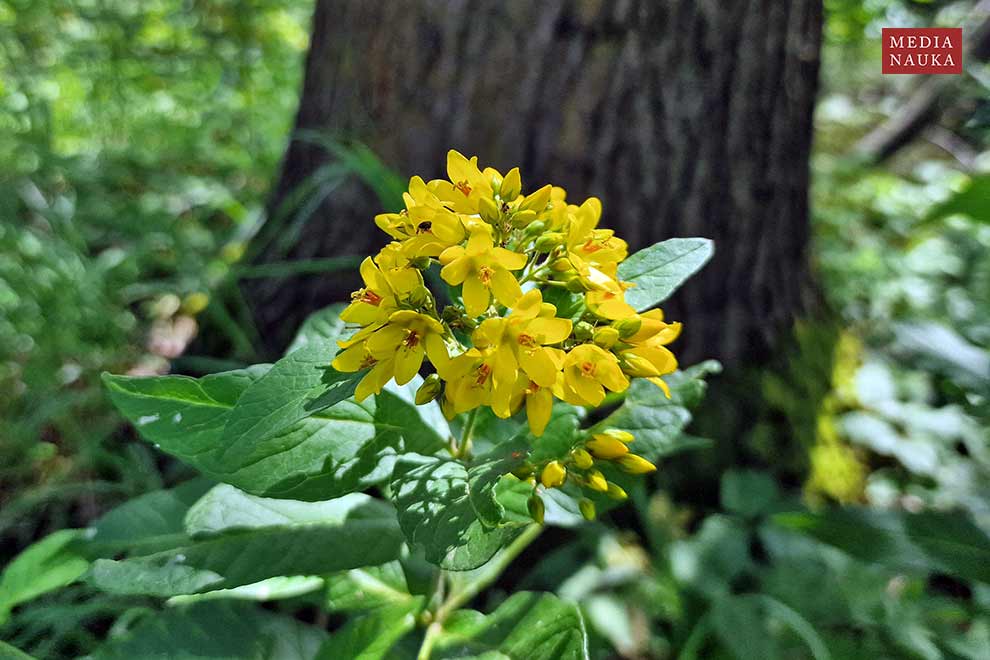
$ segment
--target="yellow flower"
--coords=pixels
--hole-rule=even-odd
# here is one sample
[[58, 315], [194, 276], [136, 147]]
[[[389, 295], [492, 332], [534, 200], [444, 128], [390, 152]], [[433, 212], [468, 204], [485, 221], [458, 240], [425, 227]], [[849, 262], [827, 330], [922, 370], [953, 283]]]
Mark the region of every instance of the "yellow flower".
[[445, 390], [445, 413], [458, 414], [471, 410], [481, 405], [489, 405], [491, 400], [495, 358], [494, 351], [481, 351], [473, 348], [452, 359], [434, 363], [441, 378], [447, 382]]
[[669, 387], [660, 377], [676, 370], [678, 366], [677, 358], [665, 345], [677, 338], [681, 330], [681, 323], [664, 323], [662, 310], [654, 309], [639, 316], [643, 323], [638, 331], [624, 341], [632, 346], [618, 353], [625, 373], [638, 377], [645, 377], [662, 389], [667, 397], [671, 397]]
[[341, 314], [341, 319], [349, 323], [355, 323], [362, 326], [384, 322], [390, 313], [398, 307], [398, 301], [406, 296], [415, 288], [423, 284], [422, 276], [417, 270], [409, 268], [390, 269], [388, 273], [383, 272], [369, 256], [361, 263], [360, 272], [365, 286], [352, 294], [351, 303]]
[[565, 357], [563, 368], [563, 376], [555, 387], [555, 394], [560, 398], [575, 405], [592, 406], [599, 406], [605, 397], [605, 387], [614, 392], [621, 392], [628, 388], [629, 380], [621, 371], [617, 358], [612, 354], [593, 344], [582, 344], [571, 350]]
[[493, 198], [492, 182], [496, 181], [500, 184], [503, 177], [496, 171], [487, 167], [484, 173], [479, 169], [476, 156], [469, 159], [455, 150], [449, 150], [447, 157], [447, 172], [449, 181], [437, 180], [430, 182], [429, 189], [449, 208], [457, 213], [473, 215], [478, 213], [479, 200], [483, 197]]
[[574, 256], [607, 272], [612, 270], [615, 265], [626, 258], [628, 251], [626, 242], [615, 237], [612, 230], [596, 228], [601, 216], [602, 208], [601, 201], [593, 197], [585, 201], [572, 216], [567, 232], [567, 250], [570, 256]]
[[459, 217], [446, 208], [420, 177], [414, 177], [410, 180], [409, 189], [403, 196], [407, 208], [400, 213], [387, 213], [376, 216], [375, 221], [378, 227], [402, 243], [403, 252], [410, 257], [424, 256], [435, 257], [448, 247], [459, 243], [464, 239], [465, 233], [464, 227]]
[[[391, 314], [385, 324], [379, 328], [369, 327], [349, 339], [338, 343], [344, 350], [334, 359], [332, 366], [339, 371], [352, 372], [374, 365], [371, 371], [379, 370], [379, 376], [368, 386], [377, 394], [388, 380], [394, 377], [397, 384], [402, 385], [410, 381], [418, 372], [425, 356], [435, 363], [446, 363], [448, 356], [443, 338], [444, 328], [435, 318], [409, 310], [399, 310]], [[382, 369], [389, 375], [380, 385]]]
[[[517, 377], [510, 406], [510, 412], [515, 412], [525, 403], [526, 407], [527, 419], [530, 429], [534, 436], [538, 437], [542, 435], [552, 415], [553, 397], [552, 389], [548, 387], [542, 387], [531, 380], [524, 372], [520, 372]], [[493, 406], [493, 410], [498, 416], [500, 411]], [[504, 418], [509, 415], [499, 415]]]
[[586, 302], [590, 311], [600, 317], [611, 320], [625, 319], [636, 316], [636, 310], [624, 300], [624, 284], [613, 280], [602, 284], [600, 288], [586, 292]]
[[560, 343], [570, 335], [572, 325], [570, 320], [553, 317], [557, 309], [552, 305], [543, 303], [540, 291], [534, 289], [519, 298], [511, 313], [504, 317], [485, 319], [472, 335], [474, 345], [479, 348], [490, 348], [495, 351], [494, 394], [492, 405], [495, 413], [501, 417], [508, 417], [511, 413], [512, 398], [517, 385], [517, 376], [520, 369], [539, 388], [548, 388], [554, 385], [562, 366], [563, 352], [548, 346]]
[[520, 285], [510, 271], [519, 270], [525, 266], [527, 259], [526, 255], [495, 246], [491, 237], [486, 231], [476, 231], [471, 234], [466, 247], [454, 246], [447, 249], [440, 255], [441, 277], [451, 285], [463, 284], [463, 298], [467, 314], [472, 317], [478, 317], [489, 308], [492, 295], [504, 306], [511, 307], [522, 295]]

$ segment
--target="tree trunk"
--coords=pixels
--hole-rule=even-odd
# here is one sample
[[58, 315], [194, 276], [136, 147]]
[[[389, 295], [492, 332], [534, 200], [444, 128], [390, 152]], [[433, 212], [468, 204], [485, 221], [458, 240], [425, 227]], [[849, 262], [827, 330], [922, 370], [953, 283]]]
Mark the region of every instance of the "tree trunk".
[[[809, 159], [822, 18], [821, 0], [665, 0], [570, 1], [318, 0], [296, 127], [361, 140], [401, 175], [440, 176], [449, 147], [503, 170], [520, 165], [525, 188], [551, 182], [566, 188], [572, 201], [595, 195], [604, 201], [604, 220], [636, 249], [670, 237], [703, 236], [716, 240], [716, 256], [706, 270], [665, 305], [669, 317], [687, 322], [678, 351], [688, 361], [713, 356], [731, 364], [759, 357], [799, 308], [807, 268]], [[334, 192], [306, 224], [290, 258], [373, 253], [387, 240], [371, 222], [379, 202], [356, 182]], [[327, 276], [261, 282], [252, 293], [265, 335], [278, 349], [308, 312], [345, 295], [356, 282], [351, 277]], [[323, 149], [297, 139], [289, 147], [271, 204], [273, 210], [330, 157]]]

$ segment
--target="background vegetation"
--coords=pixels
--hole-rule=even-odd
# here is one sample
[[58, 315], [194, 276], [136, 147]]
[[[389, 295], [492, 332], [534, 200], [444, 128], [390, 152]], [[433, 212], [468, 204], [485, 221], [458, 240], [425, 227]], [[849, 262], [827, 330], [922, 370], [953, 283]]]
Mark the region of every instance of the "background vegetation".
[[[664, 464], [655, 485], [601, 523], [554, 535], [481, 602], [494, 603], [514, 588], [541, 588], [581, 603], [598, 657], [617, 652], [630, 657], [715, 656], [986, 658], [990, 648], [990, 590], [976, 554], [963, 569], [897, 552], [899, 512], [962, 510], [977, 525], [961, 534], [971, 540], [990, 533], [990, 74], [975, 66], [953, 92], [954, 114], [879, 166], [855, 158], [855, 144], [903, 102], [908, 80], [878, 76], [880, 26], [960, 24], [973, 3], [829, 0], [813, 169], [813, 264], [822, 305], [797, 325], [789, 346], [774, 362], [748, 375], [743, 389], [760, 400], [761, 417], [740, 438], [724, 439], [700, 421], [690, 432], [717, 440], [711, 448]], [[301, 0], [158, 0], [136, 3], [119, 0], [1, 0], [0, 19], [0, 238], [0, 561], [6, 563], [32, 543], [62, 528], [82, 528], [127, 498], [183, 483], [192, 473], [139, 441], [114, 412], [100, 384], [99, 373], [210, 373], [257, 360], [261, 342], [237, 283], [252, 271], [238, 264], [256, 236], [266, 241], [264, 203], [283, 151], [297, 100], [312, 2]], [[156, 604], [150, 599], [102, 595], [76, 584], [7, 611], [0, 597], [0, 638], [40, 658], [82, 656], [108, 639], [122, 641]], [[842, 521], [780, 516], [804, 504], [863, 504], [894, 517]], [[310, 593], [271, 607], [308, 618], [318, 597]], [[352, 150], [350, 171], [367, 174], [374, 158]], [[718, 480], [717, 498], [692, 491], [695, 479]], [[234, 608], [214, 616], [251, 616]]]

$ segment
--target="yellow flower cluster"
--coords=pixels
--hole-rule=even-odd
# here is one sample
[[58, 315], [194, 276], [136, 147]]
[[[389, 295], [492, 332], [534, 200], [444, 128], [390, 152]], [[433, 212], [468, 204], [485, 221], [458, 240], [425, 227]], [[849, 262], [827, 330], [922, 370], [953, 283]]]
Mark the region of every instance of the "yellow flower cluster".
[[[502, 174], [450, 150], [447, 161], [448, 180], [411, 179], [401, 212], [378, 215], [374, 222], [393, 239], [377, 256], [365, 260], [360, 270], [365, 287], [355, 292], [341, 319], [361, 328], [341, 345], [332, 367], [345, 373], [367, 370], [355, 392], [358, 400], [379, 392], [393, 377], [400, 386], [412, 380], [427, 359], [433, 370], [417, 394], [418, 404], [438, 398], [447, 417], [487, 405], [502, 419], [525, 407], [531, 431], [539, 437], [550, 420], [554, 397], [579, 406], [599, 406], [609, 391], [623, 392], [633, 376], [646, 378], [668, 391], [661, 377], [675, 370], [678, 362], [666, 346], [680, 334], [680, 323], [666, 323], [659, 309], [640, 314], [623, 300], [628, 285], [617, 277], [618, 264], [627, 256], [627, 245], [610, 230], [598, 228], [602, 204], [594, 197], [578, 205], [567, 203], [565, 190], [548, 185], [524, 195], [518, 167]], [[437, 298], [425, 285], [423, 273], [435, 268], [450, 288], [451, 304], [438, 310]], [[583, 309], [567, 318], [559, 318], [557, 308], [543, 297], [551, 293], [582, 296]]]

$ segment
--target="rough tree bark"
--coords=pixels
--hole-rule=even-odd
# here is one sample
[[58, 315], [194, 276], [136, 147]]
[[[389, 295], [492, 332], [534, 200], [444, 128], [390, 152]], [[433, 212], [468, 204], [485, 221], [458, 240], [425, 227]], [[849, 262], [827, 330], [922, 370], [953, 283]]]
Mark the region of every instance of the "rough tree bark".
[[[717, 255], [706, 271], [666, 305], [669, 317], [688, 321], [679, 350], [688, 361], [711, 356], [733, 363], [758, 357], [799, 308], [807, 266], [809, 155], [819, 59], [822, 12], [820, 0], [623, 0], [547, 1], [445, 0], [318, 0], [296, 127], [363, 139], [387, 164], [403, 174], [441, 175], [446, 149], [453, 147], [503, 170], [520, 164], [525, 185], [551, 181], [565, 187], [574, 200], [595, 194], [604, 201], [605, 221], [637, 248], [674, 236], [705, 236], [716, 240]], [[371, 222], [377, 203], [367, 189], [355, 184], [334, 193], [307, 224], [292, 258], [375, 252], [385, 240]], [[355, 280], [336, 276], [262, 282], [252, 293], [266, 336], [279, 348], [305, 314], [348, 293]], [[271, 204], [273, 209], [329, 157], [321, 148], [296, 140], [289, 147]]]

